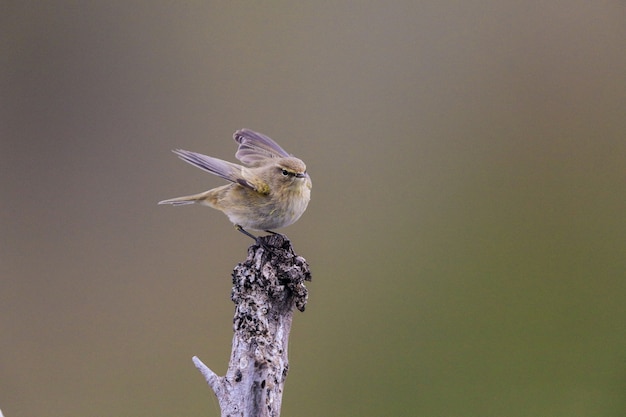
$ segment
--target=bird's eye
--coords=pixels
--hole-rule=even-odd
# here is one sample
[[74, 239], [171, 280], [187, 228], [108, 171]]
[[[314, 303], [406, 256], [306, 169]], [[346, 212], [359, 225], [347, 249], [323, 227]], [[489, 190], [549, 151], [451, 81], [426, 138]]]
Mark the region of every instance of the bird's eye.
[[285, 176], [289, 176], [290, 172], [285, 169], [282, 170], [282, 175]]

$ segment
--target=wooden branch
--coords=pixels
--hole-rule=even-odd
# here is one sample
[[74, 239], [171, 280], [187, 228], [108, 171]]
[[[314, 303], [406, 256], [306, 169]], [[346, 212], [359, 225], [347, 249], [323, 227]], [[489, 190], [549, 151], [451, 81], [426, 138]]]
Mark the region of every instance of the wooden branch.
[[278, 417], [280, 413], [284, 383], [288, 372], [288, 340], [292, 322], [294, 306], [303, 312], [309, 295], [303, 281], [311, 281], [311, 274], [305, 259], [295, 254], [289, 240], [279, 233], [258, 238], [256, 243], [249, 248], [246, 261], [237, 265], [233, 272], [233, 286], [231, 298], [236, 305], [234, 320], [234, 332], [231, 357], [226, 375], [221, 378], [212, 371], [197, 357], [193, 357], [193, 361], [217, 397], [220, 405], [222, 417]]

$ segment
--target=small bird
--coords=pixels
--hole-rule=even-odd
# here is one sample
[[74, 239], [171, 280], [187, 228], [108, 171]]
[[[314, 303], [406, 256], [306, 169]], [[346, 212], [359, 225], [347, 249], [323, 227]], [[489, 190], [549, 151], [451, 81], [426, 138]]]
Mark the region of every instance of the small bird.
[[271, 230], [288, 226], [299, 219], [306, 209], [309, 202], [312, 184], [303, 161], [289, 154], [270, 138], [264, 135], [248, 129], [241, 129], [234, 133], [233, 138], [239, 145], [235, 157], [248, 166], [243, 166], [201, 154], [180, 149], [173, 150], [182, 160], [231, 182], [231, 183], [197, 194], [160, 201], [158, 204], [184, 205], [196, 203], [214, 208], [224, 212], [239, 231], [256, 240], [257, 238], [244, 229], [263, 230], [273, 234]]

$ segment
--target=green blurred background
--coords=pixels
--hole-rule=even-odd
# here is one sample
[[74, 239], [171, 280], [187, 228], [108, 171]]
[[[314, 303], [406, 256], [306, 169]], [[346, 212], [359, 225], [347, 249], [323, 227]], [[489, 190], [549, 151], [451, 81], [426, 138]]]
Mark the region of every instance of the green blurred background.
[[219, 416], [218, 402], [190, 361], [194, 354], [222, 375], [229, 358], [233, 305], [229, 299], [231, 269], [245, 258], [250, 240], [236, 232], [223, 214], [206, 208], [156, 206], [161, 199], [202, 191], [224, 183], [178, 160], [169, 150], [180, 147], [234, 161], [233, 131], [244, 126], [267, 134], [307, 163], [314, 184], [310, 207], [299, 222], [284, 230], [314, 271], [307, 311], [296, 314], [290, 342], [290, 370], [283, 402], [283, 416], [625, 416], [626, 410], [626, 7], [624, 1], [404, 1], [390, 2], [248, 2], [4, 1], [0, 15], [0, 277], [0, 405], [6, 416]]

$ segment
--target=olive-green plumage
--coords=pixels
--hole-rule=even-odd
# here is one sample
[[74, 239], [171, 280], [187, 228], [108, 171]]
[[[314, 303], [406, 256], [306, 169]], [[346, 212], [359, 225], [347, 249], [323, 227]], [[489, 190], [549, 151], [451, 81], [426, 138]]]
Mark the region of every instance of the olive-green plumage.
[[301, 160], [290, 155], [271, 139], [266, 136], [247, 129], [242, 129], [234, 133], [234, 139], [240, 144], [235, 157], [249, 166], [243, 166], [201, 154], [183, 150], [174, 151], [181, 159], [193, 165], [230, 181], [232, 183], [197, 194], [165, 200], [158, 203], [165, 204], [180, 205], [196, 203], [208, 206], [223, 211], [238, 229], [270, 230], [287, 226], [297, 221], [304, 212], [309, 202], [312, 183], [305, 166]]

